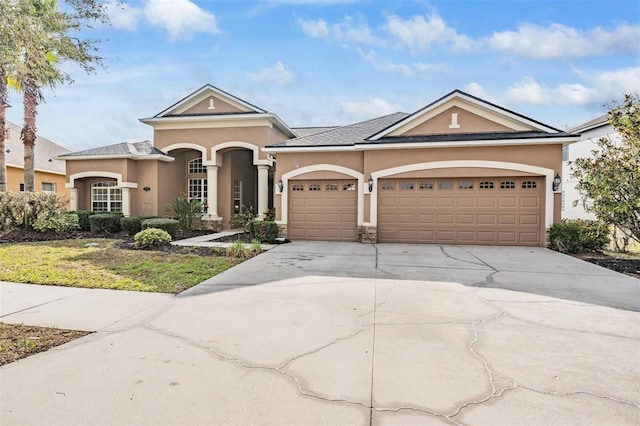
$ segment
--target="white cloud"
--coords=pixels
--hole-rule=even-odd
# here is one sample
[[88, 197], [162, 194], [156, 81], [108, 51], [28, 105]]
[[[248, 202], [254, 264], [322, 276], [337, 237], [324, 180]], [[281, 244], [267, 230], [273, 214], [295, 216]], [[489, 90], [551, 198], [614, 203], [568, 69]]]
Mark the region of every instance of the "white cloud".
[[542, 85], [532, 78], [527, 77], [520, 81], [513, 84], [507, 89], [506, 96], [510, 102], [521, 104], [552, 105], [596, 105], [600, 106], [613, 100], [622, 99], [623, 94], [636, 91], [640, 84], [640, 66], [612, 71], [608, 71], [597, 73], [590, 73], [587, 81], [583, 83], [561, 83], [554, 87]]
[[464, 91], [472, 95], [492, 103], [499, 104], [500, 100], [494, 97], [488, 93], [482, 85], [476, 82], [471, 82], [465, 87]]
[[109, 21], [114, 28], [124, 30], [132, 31], [136, 29], [139, 20], [140, 20], [142, 12], [139, 8], [133, 7], [126, 3], [122, 3], [116, 0], [110, 0], [105, 3], [105, 8], [106, 12], [109, 17]]
[[363, 119], [385, 115], [396, 112], [400, 109], [395, 105], [384, 99], [377, 97], [371, 97], [365, 100], [347, 101], [341, 103], [341, 111], [351, 116]]
[[188, 0], [148, 0], [144, 6], [144, 13], [149, 22], [153, 25], [164, 28], [168, 32], [171, 39], [176, 40], [183, 38], [188, 38], [193, 32], [203, 32], [213, 34], [217, 34], [220, 32], [217, 26], [215, 15], [202, 9], [195, 4]]
[[293, 72], [286, 70], [283, 64], [278, 61], [274, 67], [262, 69], [261, 71], [249, 75], [250, 79], [256, 82], [266, 83], [274, 83], [283, 86], [287, 85], [293, 82], [295, 78], [295, 74]]
[[373, 45], [382, 43], [382, 41], [374, 36], [371, 29], [362, 15], [358, 14], [354, 16], [346, 16], [343, 21], [329, 25], [324, 19], [312, 20], [298, 19], [298, 24], [304, 33], [313, 38], [331, 38], [338, 41], [360, 44], [369, 44]]
[[329, 36], [329, 30], [327, 24], [327, 22], [322, 19], [316, 21], [312, 20], [306, 20], [299, 17], [298, 23], [304, 33], [313, 38], [325, 38]]
[[375, 51], [371, 50], [369, 52], [365, 52], [358, 48], [358, 52], [363, 59], [367, 62], [371, 64], [377, 70], [382, 71], [386, 71], [401, 74], [405, 76], [410, 76], [414, 75], [413, 69], [409, 66], [405, 64], [399, 64], [393, 63], [389, 60], [384, 58], [380, 58], [378, 54]]
[[427, 17], [427, 21], [423, 16], [418, 15], [406, 20], [396, 15], [391, 15], [385, 27], [392, 36], [402, 45], [408, 48], [415, 53], [423, 52], [429, 49], [435, 44], [444, 44], [456, 51], [469, 51], [473, 46], [474, 42], [467, 36], [458, 34], [455, 29], [448, 27], [444, 21], [439, 15], [432, 13]]
[[632, 26], [625, 23], [618, 25], [614, 30], [608, 31], [601, 28], [597, 28], [584, 32], [561, 24], [553, 23], [546, 27], [528, 23], [521, 23], [515, 31], [494, 32], [488, 40], [488, 44], [497, 50], [502, 50], [526, 57], [538, 59], [559, 59], [623, 53], [640, 53], [640, 26]]

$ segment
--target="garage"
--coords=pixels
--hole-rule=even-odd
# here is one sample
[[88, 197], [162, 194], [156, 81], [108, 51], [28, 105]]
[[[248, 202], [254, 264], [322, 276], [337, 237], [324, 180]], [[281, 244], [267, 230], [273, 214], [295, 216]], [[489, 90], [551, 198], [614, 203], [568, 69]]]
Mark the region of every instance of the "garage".
[[357, 241], [357, 180], [310, 180], [308, 181], [289, 181], [290, 202], [289, 207], [289, 238], [296, 240], [351, 241]]
[[544, 239], [543, 213], [544, 205], [544, 178], [531, 176], [523, 177], [501, 177], [476, 178], [381, 179], [378, 184], [378, 238], [380, 242], [459, 244], [539, 246]]

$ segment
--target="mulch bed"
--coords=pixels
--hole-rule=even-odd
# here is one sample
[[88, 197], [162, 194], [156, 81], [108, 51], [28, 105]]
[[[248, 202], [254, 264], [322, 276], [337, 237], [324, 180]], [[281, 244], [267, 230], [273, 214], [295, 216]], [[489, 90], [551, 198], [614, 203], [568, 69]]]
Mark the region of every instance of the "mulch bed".
[[89, 334], [88, 332], [41, 327], [18, 325], [13, 325], [0, 323], [0, 366], [4, 365], [63, 344]]
[[586, 252], [575, 255], [577, 258], [606, 268], [618, 272], [640, 279], [640, 259], [622, 259], [609, 256], [603, 253], [595, 252]]

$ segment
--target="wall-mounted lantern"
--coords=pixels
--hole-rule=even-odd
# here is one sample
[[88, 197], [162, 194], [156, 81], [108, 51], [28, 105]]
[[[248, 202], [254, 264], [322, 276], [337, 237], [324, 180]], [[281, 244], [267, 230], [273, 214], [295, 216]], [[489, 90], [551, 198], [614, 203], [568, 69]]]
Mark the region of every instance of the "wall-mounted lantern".
[[278, 188], [280, 193], [284, 192], [283, 191], [283, 183], [282, 179], [279, 179], [277, 183]]
[[372, 192], [373, 188], [374, 181], [373, 180], [371, 176], [368, 181], [368, 184], [369, 192]]
[[561, 178], [558, 172], [556, 175], [553, 180], [552, 189], [553, 191], [557, 191], [561, 183]]

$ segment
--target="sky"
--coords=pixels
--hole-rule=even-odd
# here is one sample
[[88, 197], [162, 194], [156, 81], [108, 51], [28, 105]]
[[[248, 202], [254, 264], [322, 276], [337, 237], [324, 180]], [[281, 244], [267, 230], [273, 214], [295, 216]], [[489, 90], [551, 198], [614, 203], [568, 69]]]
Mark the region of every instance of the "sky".
[[[138, 120], [153, 116], [208, 83], [279, 116], [290, 127], [344, 125], [400, 111], [411, 113], [457, 89], [560, 129], [568, 129], [605, 113], [610, 102], [622, 100], [624, 93], [640, 91], [640, 2], [636, 0], [537, 0], [452, 0], [446, 1], [406, 0], [390, 1], [368, 0], [111, 0], [107, 2], [112, 24], [83, 31], [81, 37], [102, 40], [97, 46], [106, 66], [88, 75], [72, 64], [61, 64], [75, 82], [44, 91], [45, 101], [38, 109], [37, 133], [73, 151], [128, 141], [153, 140], [152, 128]], [[17, 93], [11, 93], [7, 119], [22, 125], [22, 99]]]

